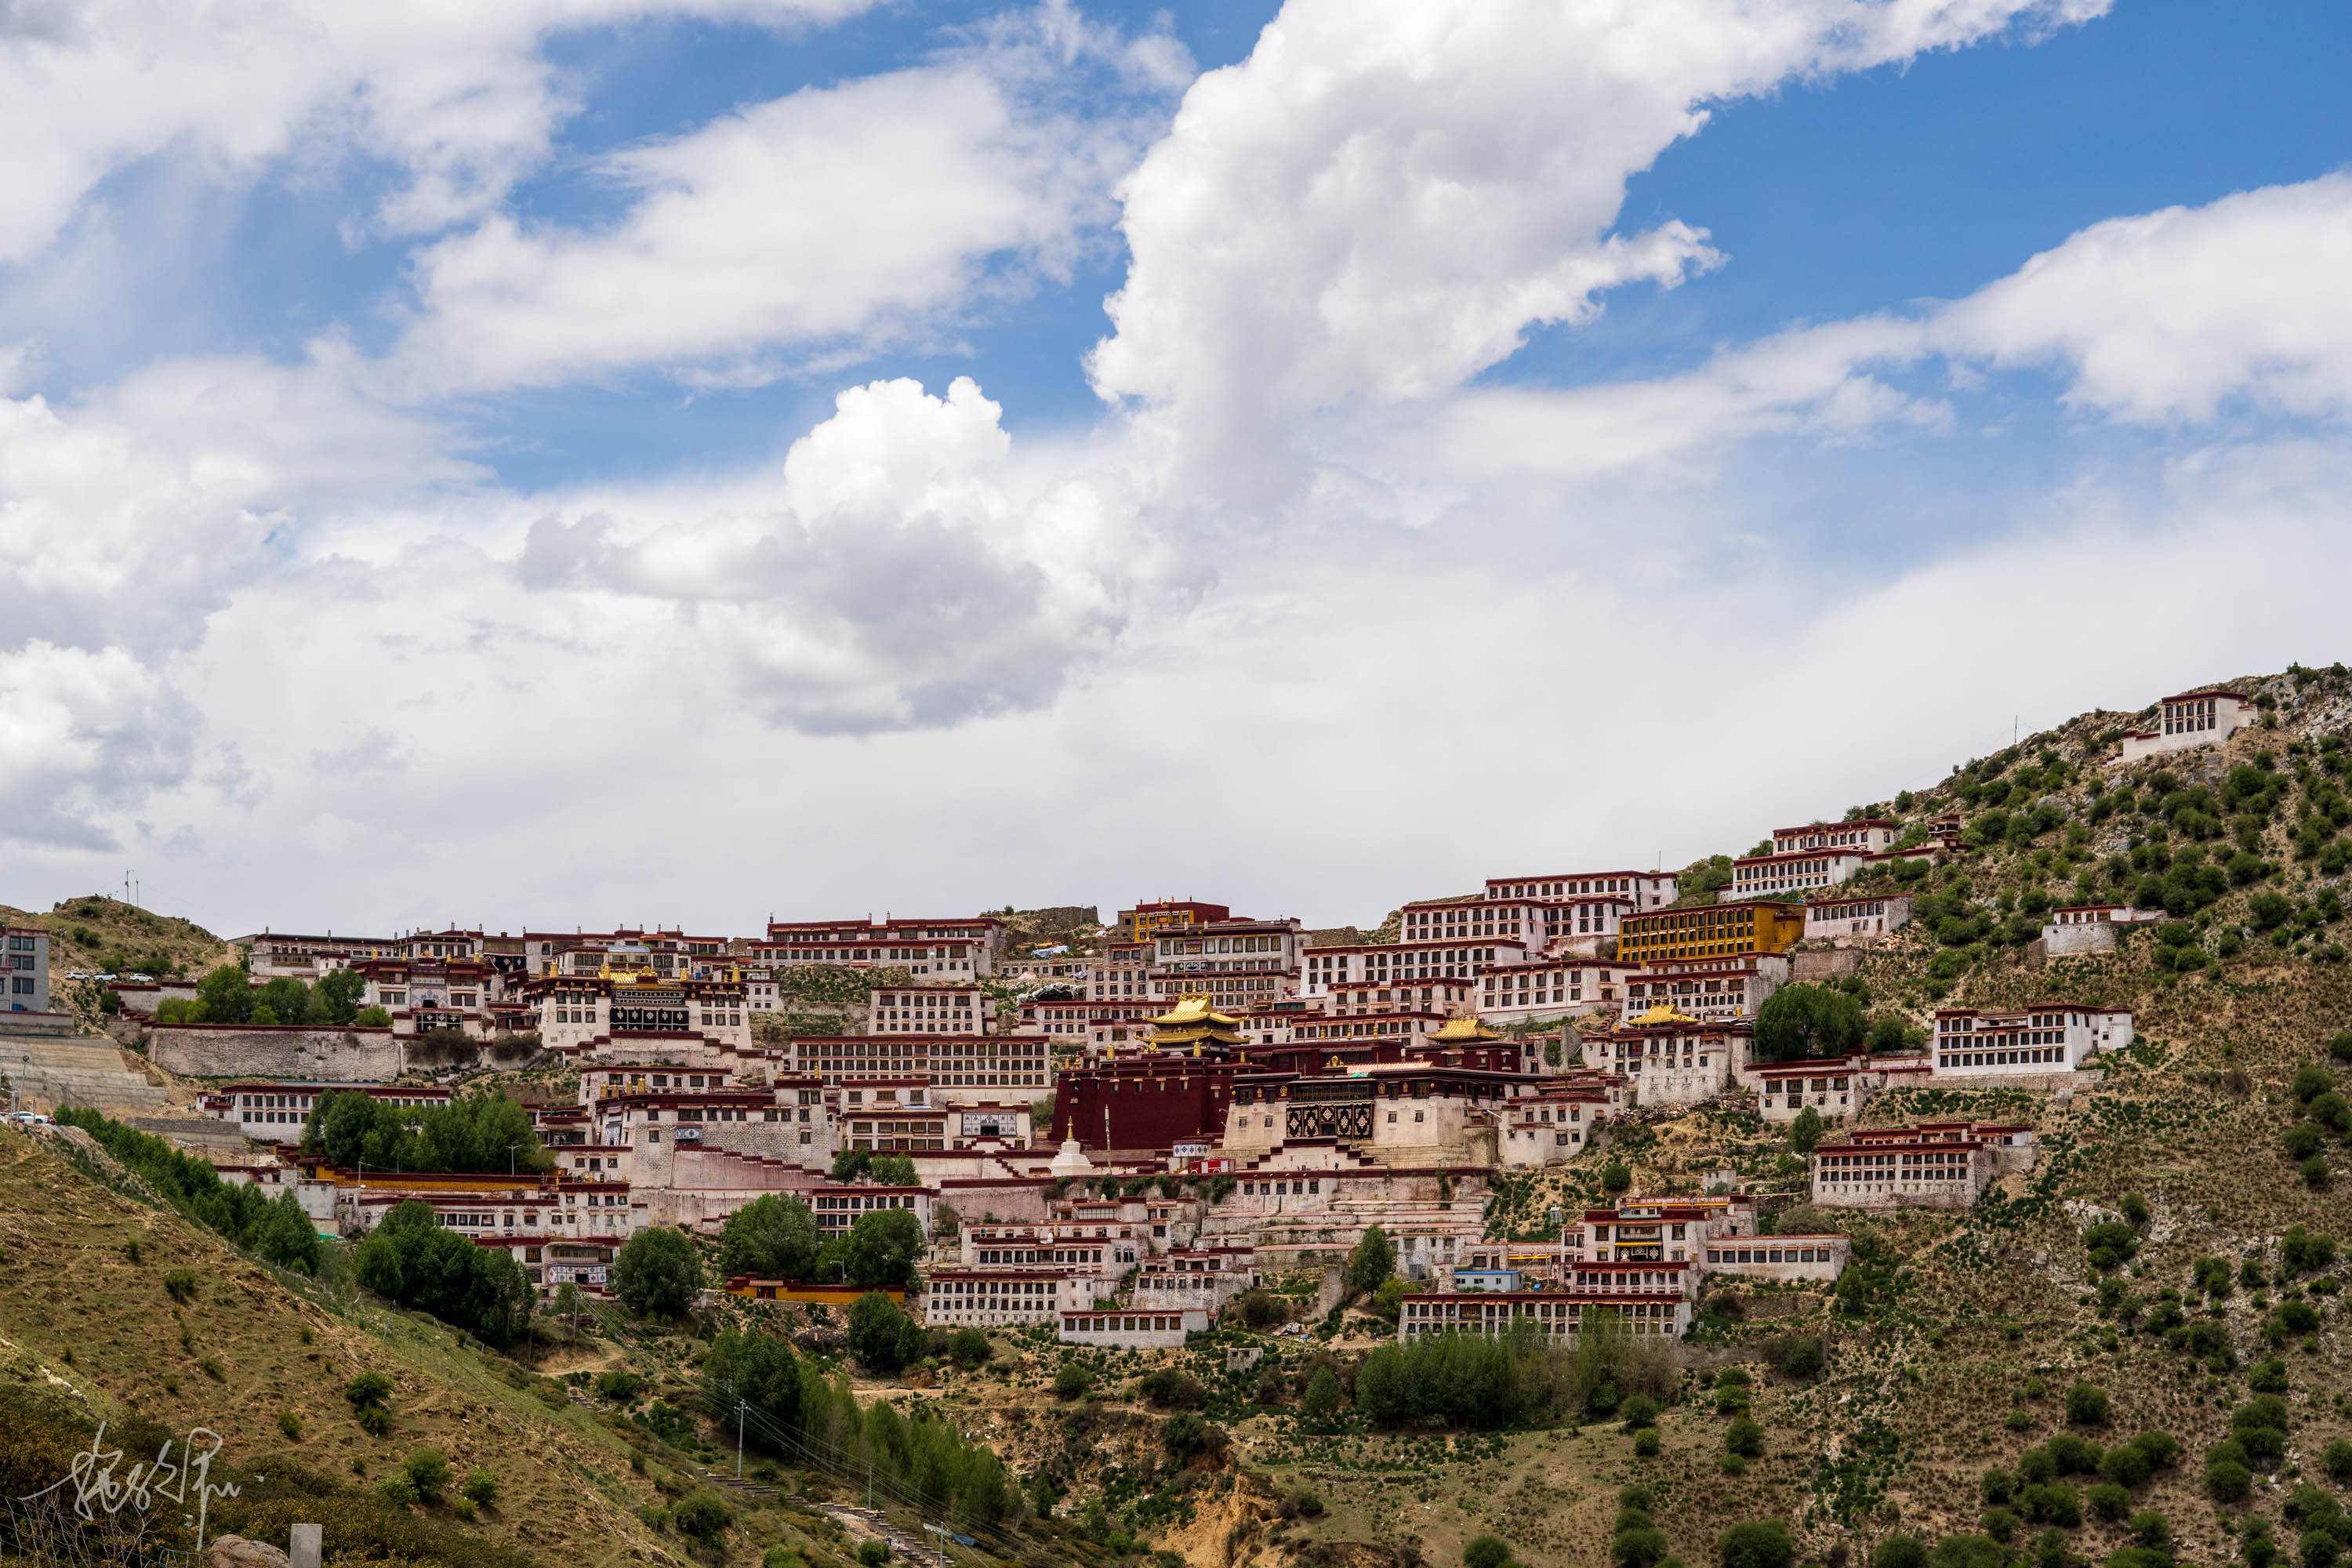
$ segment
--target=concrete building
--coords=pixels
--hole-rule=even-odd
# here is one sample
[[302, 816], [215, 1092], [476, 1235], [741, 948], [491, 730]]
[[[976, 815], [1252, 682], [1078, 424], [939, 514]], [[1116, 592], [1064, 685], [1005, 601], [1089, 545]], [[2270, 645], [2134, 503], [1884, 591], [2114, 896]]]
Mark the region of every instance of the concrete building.
[[320, 1097], [337, 1092], [358, 1092], [382, 1102], [417, 1107], [446, 1106], [452, 1094], [446, 1088], [384, 1084], [296, 1082], [271, 1080], [235, 1080], [205, 1096], [201, 1103], [205, 1113], [220, 1121], [236, 1123], [251, 1137], [270, 1142], [294, 1142]]
[[1998, 1175], [2030, 1168], [2037, 1152], [2032, 1130], [2011, 1125], [1949, 1122], [1860, 1130], [1841, 1142], [1822, 1143], [1811, 1158], [1812, 1202], [1822, 1206], [1883, 1206], [1904, 1205], [1963, 1208], [1972, 1205]]
[[51, 1011], [49, 972], [49, 935], [44, 929], [0, 926], [0, 978], [5, 978], [5, 996], [0, 999], [0, 1007], [9, 1012], [47, 1014]]
[[1612, 1029], [1584, 1034], [1586, 1063], [1624, 1076], [1643, 1107], [1695, 1105], [1720, 1097], [1735, 1086], [1747, 1066], [1752, 1026], [1744, 1020], [1717, 1023], [1685, 1015], [1662, 1004]]
[[963, 919], [861, 920], [769, 923], [765, 939], [754, 945], [752, 957], [765, 963], [792, 966], [821, 964], [859, 968], [905, 967], [912, 980], [929, 983], [971, 982], [993, 976], [1004, 948], [1005, 926], [993, 916]]
[[1402, 1305], [1398, 1331], [1400, 1341], [1448, 1332], [1505, 1333], [1523, 1320], [1549, 1337], [1574, 1338], [1588, 1314], [1611, 1315], [1627, 1333], [1678, 1338], [1688, 1330], [1691, 1319], [1690, 1300], [1668, 1289], [1654, 1292], [1589, 1293], [1482, 1291], [1407, 1296]]
[[1623, 973], [1623, 1015], [1631, 1019], [1662, 1006], [1707, 1023], [1753, 1022], [1765, 999], [1790, 978], [1790, 962], [1784, 953], [1744, 952], [1693, 957], [1654, 959], [1646, 967]]
[[1899, 931], [1912, 917], [1912, 898], [1907, 895], [1881, 894], [1865, 898], [1836, 899], [1806, 904], [1804, 940], [1825, 941], [1840, 946], [1864, 942]]
[[2042, 931], [2044, 954], [2049, 958], [2111, 953], [2116, 950], [2119, 932], [2135, 925], [2158, 923], [2168, 918], [2161, 909], [2142, 910], [2122, 905], [2096, 904], [2062, 907], [2053, 910]]
[[1486, 966], [1476, 982], [1476, 1007], [1481, 1021], [1500, 1026], [1559, 1018], [1615, 1005], [1622, 994], [1622, 986], [1640, 967], [1633, 963], [1579, 955]]
[[1207, 1331], [1211, 1325], [1211, 1315], [1204, 1310], [1161, 1310], [1117, 1309], [1063, 1311], [1057, 1336], [1060, 1342], [1115, 1349], [1145, 1350], [1182, 1348], [1191, 1333]]
[[1528, 943], [1517, 941], [1493, 940], [1469, 944], [1454, 942], [1404, 942], [1388, 944], [1350, 944], [1307, 950], [1298, 994], [1310, 998], [1328, 994], [1335, 984], [1345, 982], [1385, 982], [1399, 988], [1441, 979], [1475, 980], [1491, 964], [1525, 963], [1533, 955]]
[[1064, 1312], [1095, 1306], [1096, 1282], [1061, 1271], [969, 1268], [952, 1266], [931, 1269], [924, 1282], [921, 1297], [921, 1318], [926, 1326], [995, 1328], [1055, 1322]]
[[1658, 960], [1784, 952], [1802, 938], [1805, 916], [1802, 903], [1748, 900], [1735, 903], [1644, 911], [1627, 916], [1621, 924], [1617, 958], [1647, 965]]
[[879, 988], [870, 993], [867, 1034], [976, 1035], [988, 1033], [994, 1019], [994, 1000], [984, 989], [975, 984], [944, 984]]
[[1843, 883], [1856, 875], [1873, 858], [1859, 848], [1836, 847], [1799, 850], [1738, 858], [1733, 864], [1733, 883], [1726, 895], [1732, 900], [1782, 898]]
[[1143, 1259], [1131, 1287], [1134, 1305], [1147, 1310], [1205, 1310], [1213, 1321], [1226, 1302], [1262, 1283], [1253, 1247], [1172, 1249], [1161, 1256]]
[[2133, 1040], [2133, 1016], [2128, 1009], [2051, 1001], [2011, 1011], [1969, 1008], [1938, 1009], [1931, 1049], [1935, 1077], [2026, 1077], [2078, 1070], [2102, 1052], [2127, 1047]]
[[1491, 878], [1486, 883], [1486, 897], [1496, 900], [1528, 899], [1557, 900], [1603, 895], [1624, 895], [1644, 910], [1671, 905], [1678, 895], [1677, 873], [1619, 870]]
[[1819, 823], [1773, 830], [1773, 854], [1780, 855], [1819, 849], [1854, 849], [1867, 855], [1879, 855], [1890, 850], [1903, 831], [1901, 823], [1875, 818], [1851, 818], [1834, 823]]
[[1758, 1095], [1759, 1114], [1768, 1124], [1792, 1122], [1804, 1109], [1811, 1109], [1825, 1121], [1843, 1121], [1859, 1114], [1870, 1097], [1883, 1089], [1923, 1086], [1933, 1075], [1932, 1062], [1926, 1054], [1877, 1057], [1857, 1053], [1845, 1058], [1801, 1060], [1771, 1064], [1751, 1064], [1745, 1072], [1746, 1080]]
[[784, 1047], [784, 1066], [792, 1072], [818, 1078], [828, 1087], [854, 1086], [882, 1079], [927, 1078], [941, 1103], [994, 1101], [1009, 1094], [1024, 1099], [1044, 1096], [1053, 1086], [1051, 1047], [1043, 1036], [907, 1035], [793, 1037]]
[[2148, 729], [2128, 731], [2122, 737], [2121, 762], [2127, 763], [2147, 756], [2225, 742], [2238, 730], [2256, 723], [2261, 714], [2250, 697], [2235, 690], [2207, 689], [2162, 698], [2157, 721]]

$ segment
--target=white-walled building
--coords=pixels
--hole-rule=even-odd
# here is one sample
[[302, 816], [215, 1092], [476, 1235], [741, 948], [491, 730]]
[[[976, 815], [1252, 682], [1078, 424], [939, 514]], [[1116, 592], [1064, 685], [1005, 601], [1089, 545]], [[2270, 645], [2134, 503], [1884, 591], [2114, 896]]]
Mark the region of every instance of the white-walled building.
[[1969, 1008], [1938, 1009], [1931, 1049], [1936, 1077], [2026, 1076], [2074, 1070], [2091, 1062], [2099, 1052], [2126, 1048], [2133, 1040], [2133, 1016], [2128, 1008], [2051, 1001], [2011, 1011]]
[[1678, 874], [1661, 871], [1617, 870], [1613, 871], [1554, 873], [1487, 879], [1486, 885], [1486, 897], [1494, 900], [1529, 899], [1557, 900], [1611, 894], [1627, 895], [1642, 909], [1662, 908], [1673, 903], [1678, 895]]
[[1448, 979], [1475, 980], [1491, 964], [1525, 963], [1532, 954], [1527, 942], [1493, 939], [1475, 942], [1405, 942], [1391, 944], [1350, 944], [1306, 950], [1299, 994], [1311, 998], [1328, 994], [1335, 984], [1352, 981], [1385, 982], [1401, 988], [1427, 981]]
[[1738, 858], [1733, 862], [1733, 885], [1726, 893], [1727, 900], [1780, 899], [1843, 883], [1858, 873], [1872, 858], [1868, 851], [1848, 847], [1822, 847]]
[[2158, 718], [2150, 728], [2128, 731], [2123, 736], [2120, 761], [2127, 763], [2142, 757], [2224, 742], [2239, 729], [2256, 723], [2260, 714], [2251, 697], [2233, 690], [2208, 689], [2169, 696], [2159, 702]]
[[1774, 830], [1772, 837], [1775, 855], [1816, 849], [1855, 849], [1866, 855], [1881, 854], [1890, 850], [1903, 831], [1900, 823], [1878, 818], [1851, 818], [1834, 823], [1819, 823]]
[[1911, 921], [1913, 901], [1909, 895], [1881, 894], [1873, 896], [1814, 902], [1806, 905], [1804, 936], [1807, 941], [1825, 941], [1840, 945], [1866, 941], [1898, 931]]
[[1618, 1005], [1627, 979], [1643, 972], [1637, 964], [1580, 955], [1491, 966], [1484, 971], [1476, 983], [1476, 1009], [1481, 1021], [1499, 1026], [1559, 1017]]
[[866, 1033], [938, 1036], [986, 1034], [994, 1017], [994, 999], [980, 985], [950, 984], [878, 988], [870, 994]]
[[1108, 1308], [1062, 1312], [1058, 1338], [1061, 1342], [1115, 1349], [1143, 1350], [1182, 1348], [1191, 1333], [1207, 1331], [1211, 1325], [1211, 1313], [1202, 1309], [1165, 1310]]
[[1710, 1024], [1753, 1021], [1766, 998], [1790, 979], [1790, 963], [1784, 953], [1747, 952], [1694, 957], [1656, 959], [1645, 967], [1625, 971], [1622, 980], [1623, 1015], [1629, 1020], [1661, 1005]]
[[2013, 1125], [1946, 1122], [1859, 1130], [1844, 1140], [1820, 1144], [1811, 1158], [1812, 1203], [1825, 1206], [1876, 1206], [1912, 1205], [1957, 1208], [1970, 1207], [1999, 1174], [2030, 1168], [2038, 1152], [2032, 1130]]

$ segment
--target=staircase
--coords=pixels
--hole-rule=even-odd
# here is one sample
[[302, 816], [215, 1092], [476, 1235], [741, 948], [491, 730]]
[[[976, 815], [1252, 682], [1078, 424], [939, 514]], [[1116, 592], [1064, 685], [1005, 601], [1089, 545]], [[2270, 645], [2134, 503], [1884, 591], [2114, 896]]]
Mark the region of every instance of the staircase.
[[79, 1036], [70, 1015], [0, 1013], [0, 1071], [14, 1089], [16, 1109], [51, 1111], [67, 1105], [88, 1107], [114, 1116], [156, 1114], [172, 1105], [169, 1093], [127, 1062], [122, 1049], [105, 1037]]

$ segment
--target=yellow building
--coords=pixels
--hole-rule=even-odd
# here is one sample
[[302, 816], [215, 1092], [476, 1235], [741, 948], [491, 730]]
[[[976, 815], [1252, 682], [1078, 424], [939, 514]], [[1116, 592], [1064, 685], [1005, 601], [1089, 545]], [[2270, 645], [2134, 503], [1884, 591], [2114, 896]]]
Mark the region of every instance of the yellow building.
[[1788, 952], [1802, 936], [1805, 921], [1803, 903], [1743, 900], [1733, 903], [1656, 910], [1626, 914], [1620, 923], [1618, 960], [1647, 964], [1660, 960]]
[[1213, 1010], [1205, 994], [1182, 997], [1169, 1013], [1147, 1020], [1152, 1030], [1149, 1044], [1159, 1050], [1182, 1050], [1211, 1043], [1237, 1046], [1244, 1043], [1237, 1018]]

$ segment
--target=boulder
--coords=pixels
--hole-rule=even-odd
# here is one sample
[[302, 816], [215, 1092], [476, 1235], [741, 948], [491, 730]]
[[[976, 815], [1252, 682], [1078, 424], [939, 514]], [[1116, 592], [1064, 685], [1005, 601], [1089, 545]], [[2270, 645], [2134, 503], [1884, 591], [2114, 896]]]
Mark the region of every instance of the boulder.
[[209, 1545], [205, 1568], [290, 1568], [290, 1561], [286, 1552], [276, 1547], [231, 1533], [216, 1537]]

